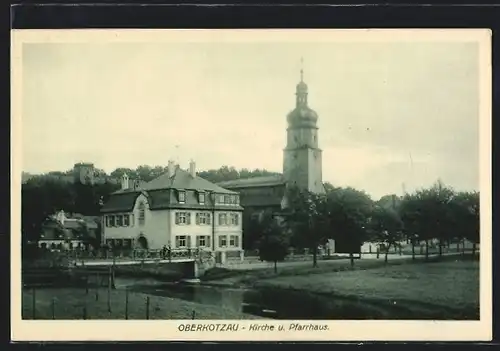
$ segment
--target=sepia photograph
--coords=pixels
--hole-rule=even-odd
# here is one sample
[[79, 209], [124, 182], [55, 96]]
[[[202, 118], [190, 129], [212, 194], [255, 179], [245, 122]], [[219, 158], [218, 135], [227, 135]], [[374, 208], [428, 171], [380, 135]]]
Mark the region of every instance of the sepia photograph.
[[[461, 322], [480, 323], [491, 319], [491, 204], [490, 145], [491, 101], [490, 32], [482, 30], [327, 30], [159, 30], [19, 31], [13, 34], [13, 193], [13, 239], [12, 313], [18, 321], [130, 321], [117, 327], [125, 336], [126, 324], [148, 320], [190, 322], [173, 326], [176, 332], [255, 332], [272, 332], [271, 323], [288, 321], [286, 332], [333, 333], [335, 322]], [[439, 327], [430, 323], [425, 330], [439, 336]], [[488, 324], [476, 324], [488, 335]]]

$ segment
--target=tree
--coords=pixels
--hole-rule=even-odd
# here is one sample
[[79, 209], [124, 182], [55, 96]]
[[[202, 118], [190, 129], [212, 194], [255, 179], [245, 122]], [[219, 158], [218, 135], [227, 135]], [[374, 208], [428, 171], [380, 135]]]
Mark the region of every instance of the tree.
[[479, 235], [480, 231], [479, 225], [480, 219], [479, 196], [479, 192], [458, 192], [450, 203], [450, 212], [452, 212], [454, 238], [460, 240], [467, 239], [473, 243], [473, 255], [475, 255], [476, 245], [479, 241]]
[[260, 220], [258, 217], [254, 216], [247, 212], [243, 212], [243, 221], [242, 225], [243, 233], [243, 248], [248, 250], [257, 249], [258, 243], [264, 229]]
[[48, 178], [32, 178], [27, 183], [22, 185], [21, 194], [21, 214], [23, 241], [25, 244], [29, 241], [38, 241], [42, 226], [47, 217], [62, 209], [73, 209], [75, 205], [75, 195], [71, 184]]
[[126, 173], [129, 177], [129, 178], [133, 179], [137, 178], [137, 175], [136, 171], [129, 168], [128, 168], [121, 167], [116, 169], [110, 173], [110, 177], [117, 179], [121, 179], [122, 175]]
[[385, 261], [387, 264], [388, 258], [389, 249], [398, 245], [403, 238], [403, 223], [400, 218], [398, 213], [394, 209], [382, 207], [378, 205], [374, 209], [370, 221], [370, 228], [374, 234], [374, 239], [379, 243], [383, 244], [385, 248]]
[[330, 228], [334, 231], [335, 244], [337, 251], [349, 252], [352, 267], [354, 264], [354, 252], [359, 252], [362, 244], [366, 238], [368, 221], [372, 210], [373, 203], [370, 197], [364, 192], [349, 187], [347, 188], [335, 188], [327, 194], [327, 202]]
[[272, 215], [267, 214], [262, 219], [260, 224], [263, 229], [261, 236], [258, 242], [259, 255], [262, 260], [274, 263], [274, 271], [277, 272], [277, 262], [284, 260], [287, 255], [290, 244], [289, 236], [287, 234], [286, 230], [276, 222]]
[[296, 187], [290, 187], [287, 192], [287, 196], [289, 204], [285, 218], [285, 222], [287, 226], [293, 233], [293, 241], [296, 246], [307, 247], [311, 249], [313, 256], [313, 267], [317, 267], [317, 259], [318, 247], [325, 244], [331, 233], [330, 219], [329, 217], [327, 197], [302, 190]]

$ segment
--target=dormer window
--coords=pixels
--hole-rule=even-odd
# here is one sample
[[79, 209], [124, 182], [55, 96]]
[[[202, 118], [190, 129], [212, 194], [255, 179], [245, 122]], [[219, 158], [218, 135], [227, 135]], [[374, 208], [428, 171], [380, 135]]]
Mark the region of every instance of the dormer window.
[[199, 192], [198, 195], [198, 200], [200, 204], [204, 204], [205, 202], [205, 193], [203, 192]]
[[186, 195], [184, 190], [179, 190], [178, 193], [178, 199], [179, 203], [185, 203], [185, 199]]

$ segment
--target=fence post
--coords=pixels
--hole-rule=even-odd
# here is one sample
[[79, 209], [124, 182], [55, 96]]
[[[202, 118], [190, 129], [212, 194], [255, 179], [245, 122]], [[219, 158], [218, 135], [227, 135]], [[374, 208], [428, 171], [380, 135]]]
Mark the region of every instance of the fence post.
[[150, 302], [150, 298], [148, 295], [146, 298], [146, 320], [149, 320], [149, 310]]
[[111, 313], [111, 305], [110, 301], [111, 295], [110, 297], [111, 289], [111, 266], [109, 269], [108, 283], [107, 296], [107, 302], [108, 312]]
[[96, 286], [95, 299], [97, 302], [99, 299], [99, 288], [100, 282], [99, 277], [99, 273], [97, 272], [96, 276], [97, 282]]
[[36, 319], [36, 289], [37, 288], [33, 287], [32, 296], [32, 311], [33, 319]]
[[51, 305], [52, 315], [52, 319], [56, 319], [56, 298], [54, 297], [53, 296]]
[[128, 286], [125, 291], [125, 319], [128, 320], [128, 312], [129, 296], [129, 291]]
[[89, 281], [89, 276], [87, 273], [86, 278], [85, 285], [86, 295], [90, 294], [89, 293], [89, 284], [88, 279]]
[[116, 288], [115, 283], [115, 269], [116, 269], [113, 265], [111, 272], [112, 273], [111, 276], [111, 288], [114, 289]]

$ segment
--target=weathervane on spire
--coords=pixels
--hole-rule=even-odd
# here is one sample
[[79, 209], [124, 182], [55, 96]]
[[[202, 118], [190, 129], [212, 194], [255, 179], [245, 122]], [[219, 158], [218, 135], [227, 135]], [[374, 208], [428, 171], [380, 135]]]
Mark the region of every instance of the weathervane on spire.
[[303, 82], [303, 57], [301, 57], [301, 61], [300, 59], [301, 63], [300, 74], [301, 82]]

